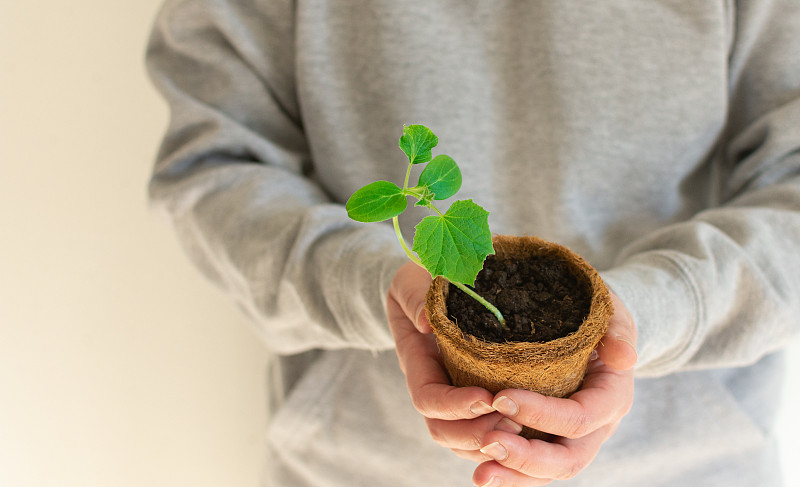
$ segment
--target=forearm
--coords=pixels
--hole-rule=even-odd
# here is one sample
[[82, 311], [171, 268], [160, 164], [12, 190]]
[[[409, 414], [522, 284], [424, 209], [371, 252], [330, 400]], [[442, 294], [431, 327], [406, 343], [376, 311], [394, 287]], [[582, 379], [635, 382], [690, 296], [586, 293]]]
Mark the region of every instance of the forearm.
[[691, 221], [666, 228], [631, 245], [617, 267], [604, 273], [604, 278], [632, 311], [640, 333], [639, 364], [636, 371], [642, 375], [661, 375], [681, 370], [746, 365], [785, 345], [799, 328], [796, 317], [800, 310], [800, 254], [796, 251], [800, 238], [800, 179], [796, 178], [781, 184], [750, 193], [725, 207], [703, 212]]
[[146, 58], [152, 79], [170, 105], [172, 118], [149, 186], [152, 205], [167, 215], [187, 253], [208, 278], [229, 293], [254, 322], [270, 348], [279, 353], [293, 353], [314, 348], [354, 348], [383, 349], [393, 345], [386, 323], [384, 299], [393, 274], [404, 260], [390, 226], [365, 227], [348, 219], [343, 205], [335, 201], [312, 179], [313, 163], [294, 92], [291, 2], [274, 2], [259, 8], [247, 3], [222, 3], [207, 1], [168, 2], [157, 20]]
[[201, 170], [180, 180], [153, 178], [151, 196], [156, 206], [166, 212], [189, 256], [210, 280], [225, 290], [252, 319], [269, 346], [280, 353], [294, 353], [311, 348], [390, 348], [392, 344], [385, 323], [383, 300], [396, 267], [404, 261], [390, 228], [371, 228], [348, 221], [341, 206], [327, 202], [311, 186], [301, 190], [291, 179], [261, 165], [234, 163]]
[[[730, 52], [728, 125], [705, 170], [716, 178], [717, 187], [693, 189], [708, 192], [709, 208], [688, 219], [636, 240], [621, 252], [614, 267], [603, 275], [633, 313], [640, 331], [639, 375], [660, 375], [687, 369], [746, 365], [785, 345], [798, 330], [797, 316], [800, 309], [800, 170], [800, 40], [796, 27], [800, 14], [798, 3], [787, 0], [757, 2], [744, 0], [735, 4], [735, 34]], [[692, 191], [689, 180], [684, 191]]]

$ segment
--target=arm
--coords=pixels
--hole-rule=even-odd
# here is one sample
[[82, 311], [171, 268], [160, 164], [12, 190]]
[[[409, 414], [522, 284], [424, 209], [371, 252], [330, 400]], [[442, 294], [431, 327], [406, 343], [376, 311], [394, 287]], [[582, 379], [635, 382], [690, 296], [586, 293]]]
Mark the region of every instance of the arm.
[[731, 111], [727, 134], [714, 168], [720, 182], [716, 205], [692, 218], [631, 243], [619, 256], [618, 265], [602, 275], [631, 311], [639, 329], [639, 352], [638, 375], [658, 376], [681, 370], [746, 365], [785, 345], [798, 328], [797, 316], [800, 312], [800, 100], [800, 41], [796, 27], [800, 22], [800, 3], [777, 0], [762, 2], [740, 1], [736, 16], [736, 37], [730, 60]]
[[269, 347], [280, 353], [293, 353], [313, 348], [390, 348], [394, 346], [385, 323], [384, 297], [396, 268], [405, 261], [390, 226], [362, 225], [348, 219], [343, 206], [332, 201], [313, 179], [312, 157], [304, 134], [293, 78], [293, 22], [291, 2], [237, 2], [185, 0], [167, 2], [157, 19], [147, 53], [147, 63], [151, 77], [171, 107], [171, 120], [150, 185], [152, 206], [167, 214], [189, 256], [208, 278], [228, 292], [254, 321]]

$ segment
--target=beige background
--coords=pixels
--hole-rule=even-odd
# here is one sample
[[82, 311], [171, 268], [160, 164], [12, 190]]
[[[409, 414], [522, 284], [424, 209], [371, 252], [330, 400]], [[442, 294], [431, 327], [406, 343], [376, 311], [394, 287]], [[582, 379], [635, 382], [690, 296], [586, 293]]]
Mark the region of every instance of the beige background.
[[[160, 1], [113, 2], [96, 0], [23, 2], [0, 0], [0, 242], [0, 485], [17, 487], [256, 486], [264, 450], [263, 348], [236, 309], [190, 267], [165, 224], [146, 210], [145, 187], [156, 146], [167, 119], [166, 109], [146, 79], [142, 60], [147, 32]], [[787, 413], [782, 421], [790, 441], [785, 450], [800, 448], [798, 420]], [[800, 363], [794, 359], [790, 411], [799, 410]], [[789, 485], [800, 485], [797, 467], [791, 466]]]

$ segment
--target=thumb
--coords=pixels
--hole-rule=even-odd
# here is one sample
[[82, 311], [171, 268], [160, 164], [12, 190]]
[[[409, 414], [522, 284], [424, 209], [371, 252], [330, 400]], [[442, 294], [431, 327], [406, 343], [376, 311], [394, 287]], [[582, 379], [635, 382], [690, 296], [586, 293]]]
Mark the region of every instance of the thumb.
[[621, 301], [615, 294], [611, 292], [611, 299], [615, 310], [610, 320], [608, 329], [597, 350], [600, 359], [611, 368], [618, 370], [627, 370], [634, 366], [638, 357], [636, 350], [637, 338], [637, 331], [631, 314]]
[[432, 281], [431, 277], [428, 271], [412, 262], [407, 262], [399, 268], [391, 284], [389, 291], [389, 297], [399, 305], [405, 315], [421, 333], [430, 333], [431, 329], [427, 314], [425, 310], [426, 295]]

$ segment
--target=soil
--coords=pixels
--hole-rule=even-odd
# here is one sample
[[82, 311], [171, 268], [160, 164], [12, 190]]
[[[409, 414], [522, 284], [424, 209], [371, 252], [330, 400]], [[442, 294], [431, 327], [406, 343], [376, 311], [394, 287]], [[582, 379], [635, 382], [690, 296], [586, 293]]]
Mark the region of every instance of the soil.
[[447, 301], [448, 316], [462, 331], [487, 341], [501, 343], [507, 341], [545, 342], [565, 336], [577, 330], [590, 311], [591, 295], [588, 283], [579, 278], [571, 272], [567, 263], [549, 258], [536, 256], [526, 260], [500, 259], [491, 254], [485, 261], [483, 270], [478, 274], [474, 290], [497, 307], [504, 317], [511, 332], [503, 330], [494, 315], [474, 299], [468, 296], [451, 284]]

